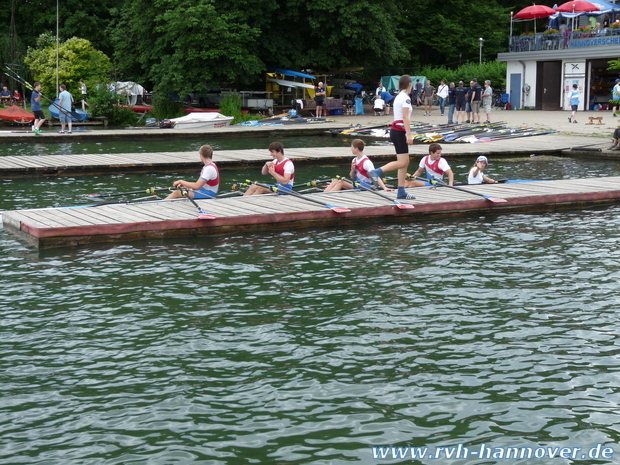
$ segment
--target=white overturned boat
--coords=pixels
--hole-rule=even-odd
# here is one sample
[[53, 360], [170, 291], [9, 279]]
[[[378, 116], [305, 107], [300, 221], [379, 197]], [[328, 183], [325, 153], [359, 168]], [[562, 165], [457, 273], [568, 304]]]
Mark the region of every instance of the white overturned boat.
[[171, 119], [174, 124], [174, 129], [194, 129], [199, 128], [203, 129], [210, 128], [221, 128], [229, 125], [234, 118], [229, 116], [222, 115], [221, 113], [211, 112], [200, 112], [198, 113], [191, 113], [182, 117]]

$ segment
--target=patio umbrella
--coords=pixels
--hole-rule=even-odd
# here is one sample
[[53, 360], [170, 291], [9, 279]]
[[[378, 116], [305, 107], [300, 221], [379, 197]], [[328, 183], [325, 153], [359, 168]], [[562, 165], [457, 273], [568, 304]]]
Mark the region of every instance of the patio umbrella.
[[555, 10], [559, 12], [570, 13], [587, 12], [600, 11], [599, 7], [587, 1], [583, 0], [575, 0], [564, 3]]
[[534, 19], [548, 17], [556, 13], [556, 11], [549, 7], [544, 5], [533, 5], [525, 8], [520, 11], [514, 15], [515, 18], [524, 19]]
[[[536, 5], [534, 4], [523, 9], [514, 15], [514, 18], [526, 20], [529, 19], [536, 19], [540, 18], [549, 17], [557, 12], [551, 8], [544, 5]], [[534, 21], [534, 29], [536, 33], [536, 21]]]
[[[565, 3], [556, 8], [556, 11], [566, 13], [584, 13], [588, 12], [599, 11], [600, 9], [599, 7], [587, 1], [583, 0], [574, 0]], [[572, 30], [574, 30], [574, 23], [575, 19], [573, 16], [573, 23]]]

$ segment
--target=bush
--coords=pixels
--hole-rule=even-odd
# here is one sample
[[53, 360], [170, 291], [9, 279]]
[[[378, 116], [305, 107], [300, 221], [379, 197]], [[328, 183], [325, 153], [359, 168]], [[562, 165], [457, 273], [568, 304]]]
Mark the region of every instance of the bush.
[[137, 123], [137, 116], [132, 110], [125, 108], [120, 108], [117, 106], [118, 100], [117, 94], [110, 92], [106, 83], [86, 83], [89, 90], [87, 102], [90, 114], [95, 117], [106, 117], [110, 125], [117, 126], [129, 126]]
[[235, 117], [231, 124], [237, 124], [241, 122], [260, 119], [260, 116], [255, 115], [251, 115], [247, 113], [242, 113], [242, 101], [240, 97], [237, 93], [230, 93], [221, 100], [220, 105], [220, 113], [226, 116], [230, 116]]
[[415, 74], [417, 75], [424, 76], [432, 81], [433, 87], [437, 87], [442, 79], [448, 84], [453, 81], [458, 87], [458, 82], [462, 80], [467, 87], [471, 79], [477, 78], [480, 85], [483, 85], [484, 80], [490, 80], [492, 89], [504, 89], [506, 86], [506, 63], [495, 61], [491, 62], [475, 63], [466, 63], [454, 70], [443, 67], [435, 67], [437, 68], [425, 67]]
[[153, 98], [153, 115], [158, 121], [184, 116], [183, 107], [182, 103], [172, 100], [166, 97], [157, 97], [157, 96]]

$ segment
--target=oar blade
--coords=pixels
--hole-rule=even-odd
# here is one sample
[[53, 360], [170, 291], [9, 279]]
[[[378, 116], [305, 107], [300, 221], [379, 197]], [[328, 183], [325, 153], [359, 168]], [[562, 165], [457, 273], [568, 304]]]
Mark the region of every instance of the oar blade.
[[412, 205], [408, 204], [406, 204], [395, 201], [395, 205], [400, 209], [412, 209], [416, 208]]
[[347, 208], [334, 206], [330, 204], [325, 204], [325, 206], [329, 208], [333, 211], [337, 213], [346, 213], [351, 211], [351, 210]]
[[489, 196], [483, 195], [484, 198], [492, 202], [497, 203], [504, 203], [508, 201], [506, 199], [498, 198], [494, 198]]
[[198, 219], [208, 220], [212, 220], [217, 218], [217, 216], [213, 214], [205, 212], [201, 210], [198, 214]]

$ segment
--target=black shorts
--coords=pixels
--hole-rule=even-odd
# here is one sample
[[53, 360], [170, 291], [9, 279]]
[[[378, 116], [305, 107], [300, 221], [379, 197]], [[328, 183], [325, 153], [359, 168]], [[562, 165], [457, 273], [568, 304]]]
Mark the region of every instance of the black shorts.
[[394, 145], [396, 154], [409, 154], [409, 146], [407, 143], [406, 132], [390, 129], [390, 139]]
[[318, 107], [320, 107], [324, 106], [324, 99], [322, 98], [315, 98], [316, 106]]
[[37, 110], [33, 111], [33, 112], [35, 116], [35, 119], [44, 119], [46, 118], [44, 112], [41, 110]]
[[465, 101], [459, 102], [461, 101], [457, 101], [455, 107], [456, 111], [465, 111]]

